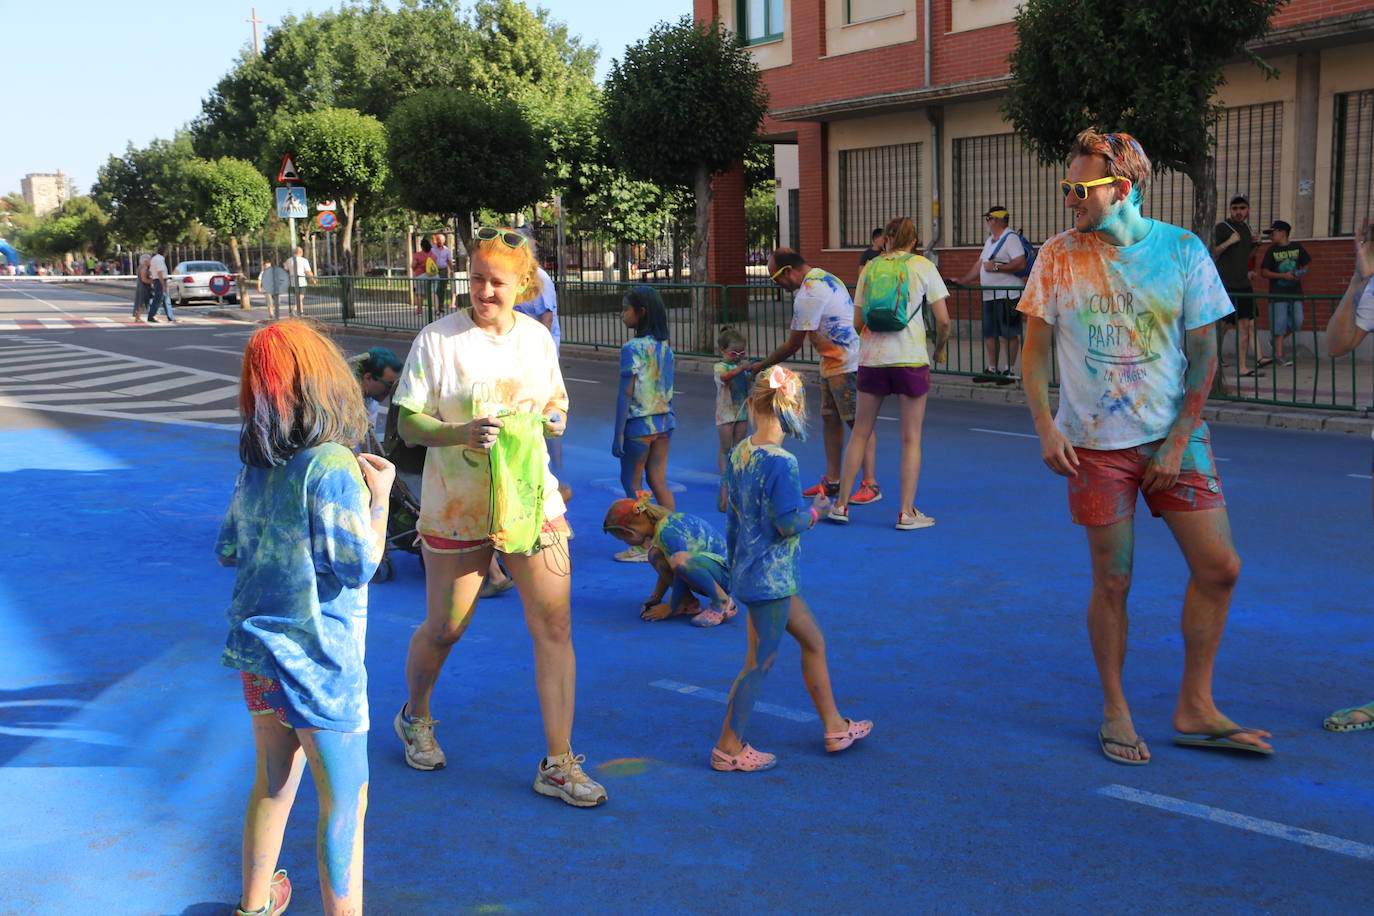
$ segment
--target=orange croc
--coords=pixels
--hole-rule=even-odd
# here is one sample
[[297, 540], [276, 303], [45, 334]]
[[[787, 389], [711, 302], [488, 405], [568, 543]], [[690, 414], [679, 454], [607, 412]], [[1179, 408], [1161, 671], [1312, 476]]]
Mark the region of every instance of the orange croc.
[[826, 752], [838, 752], [846, 749], [859, 740], [869, 735], [873, 727], [873, 722], [868, 720], [854, 721], [846, 718], [847, 727], [843, 731], [824, 734]]
[[777, 765], [777, 758], [774, 754], [759, 752], [746, 743], [738, 754], [730, 755], [718, 748], [713, 748], [711, 756], [711, 767], [717, 771], [760, 771], [770, 769]]

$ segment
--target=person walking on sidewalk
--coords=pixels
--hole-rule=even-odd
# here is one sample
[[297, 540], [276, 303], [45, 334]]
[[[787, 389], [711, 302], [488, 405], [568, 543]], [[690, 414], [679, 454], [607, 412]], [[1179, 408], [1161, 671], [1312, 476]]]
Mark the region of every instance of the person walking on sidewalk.
[[[819, 268], [812, 268], [800, 253], [784, 247], [772, 252], [767, 265], [771, 282], [793, 294], [793, 311], [789, 336], [773, 353], [749, 367], [755, 377], [796, 354], [809, 337], [820, 359], [820, 408], [826, 468], [819, 483], [803, 491], [803, 497], [812, 498], [823, 492], [832, 499], [838, 494], [846, 426], [854, 428], [857, 406], [857, 376], [860, 342], [853, 325], [853, 302], [845, 285], [835, 276]], [[882, 497], [875, 475], [876, 434], [870, 438], [862, 463], [862, 482], [849, 499], [850, 504], [863, 505], [879, 501]]]
[[[1233, 309], [1205, 246], [1192, 232], [1141, 216], [1140, 208], [1152, 165], [1138, 142], [1128, 134], [1084, 131], [1075, 138], [1061, 189], [1075, 227], [1050, 239], [1042, 249], [1019, 306], [1028, 319], [1024, 367], [1027, 398], [1046, 466], [1068, 479], [1069, 515], [1086, 529], [1093, 577], [1086, 621], [1104, 696], [1103, 721], [1096, 736], [1101, 752], [1112, 762], [1142, 766], [1152, 758], [1134, 725], [1121, 680], [1127, 645], [1127, 603], [1132, 577], [1135, 506], [1140, 491], [1153, 515], [1163, 517], [1191, 570], [1181, 610], [1184, 653], [1182, 686], [1173, 716], [1177, 744], [1272, 754], [1267, 730], [1239, 727], [1215, 706], [1212, 689], [1213, 669], [1240, 567], [1206, 425], [1201, 416], [1216, 368], [1217, 344], [1213, 324]], [[1058, 414], [1049, 413], [1050, 353], [1055, 353], [1061, 383]]]
[[[985, 353], [985, 370], [973, 379], [975, 383], [1014, 384], [1022, 322], [1017, 307], [1026, 281], [1016, 274], [1025, 270], [1028, 254], [1019, 234], [1009, 227], [1010, 212], [1002, 205], [994, 205], [985, 212], [984, 218], [989, 234], [977, 261], [957, 282], [963, 286], [977, 281], [982, 288], [982, 329]], [[1005, 345], [1006, 364], [999, 363], [1001, 344]]]
[[160, 308], [163, 310], [169, 323], [176, 323], [168, 289], [168, 271], [166, 258], [167, 250], [165, 245], [158, 247], [154, 256], [149, 260], [148, 275], [151, 281], [151, 289], [147, 322], [156, 324], [156, 316]]

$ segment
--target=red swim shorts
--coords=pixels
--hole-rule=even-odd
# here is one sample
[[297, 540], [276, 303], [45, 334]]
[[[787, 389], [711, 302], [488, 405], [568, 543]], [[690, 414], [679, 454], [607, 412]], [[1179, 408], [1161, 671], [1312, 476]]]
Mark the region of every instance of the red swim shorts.
[[[1072, 521], [1083, 526], [1104, 526], [1134, 517], [1136, 500], [1147, 466], [1165, 440], [1158, 440], [1130, 448], [1112, 450], [1074, 449], [1079, 463], [1076, 477], [1068, 478], [1069, 505]], [[1185, 449], [1177, 482], [1170, 490], [1144, 495], [1145, 502], [1155, 517], [1170, 511], [1195, 511], [1225, 507], [1225, 502], [1208, 435], [1191, 438]]]
[[243, 692], [246, 704], [252, 715], [275, 715], [280, 724], [290, 727], [285, 699], [282, 695], [279, 682], [273, 678], [260, 676], [247, 672], [240, 672]]

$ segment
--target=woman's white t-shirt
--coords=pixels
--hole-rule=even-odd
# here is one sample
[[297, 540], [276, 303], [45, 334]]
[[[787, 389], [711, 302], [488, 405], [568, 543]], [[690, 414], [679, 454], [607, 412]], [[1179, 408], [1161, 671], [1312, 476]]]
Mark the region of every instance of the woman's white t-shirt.
[[[566, 412], [569, 403], [552, 337], [541, 323], [515, 311], [513, 328], [502, 336], [476, 326], [465, 308], [425, 326], [413, 344], [392, 400], [399, 406], [450, 423], [463, 423], [504, 410], [545, 413], [553, 408]], [[423, 473], [419, 532], [453, 540], [478, 542], [490, 534], [490, 459], [487, 450], [465, 446], [429, 447]], [[566, 510], [554, 477], [548, 469], [545, 455], [544, 507], [546, 520], [559, 518]]]
[[[863, 367], [899, 366], [922, 367], [930, 364], [926, 343], [924, 310], [937, 301], [948, 297], [948, 290], [933, 263], [921, 255], [912, 255], [906, 262], [908, 282], [908, 314], [912, 317], [903, 331], [879, 332], [865, 327], [861, 334], [859, 365]], [[866, 281], [871, 267], [881, 259], [875, 257], [866, 265], [859, 279], [855, 297], [856, 310], [861, 313], [866, 299]], [[884, 254], [882, 258], [897, 256]]]

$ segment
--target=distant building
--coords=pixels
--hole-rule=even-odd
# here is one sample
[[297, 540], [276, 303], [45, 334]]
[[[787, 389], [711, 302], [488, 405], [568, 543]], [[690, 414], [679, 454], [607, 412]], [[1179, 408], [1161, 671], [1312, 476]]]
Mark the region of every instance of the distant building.
[[35, 215], [41, 217], [58, 208], [67, 201], [69, 194], [69, 178], [59, 169], [56, 173], [32, 173], [25, 176], [22, 181], [22, 193], [25, 200], [32, 208]]

